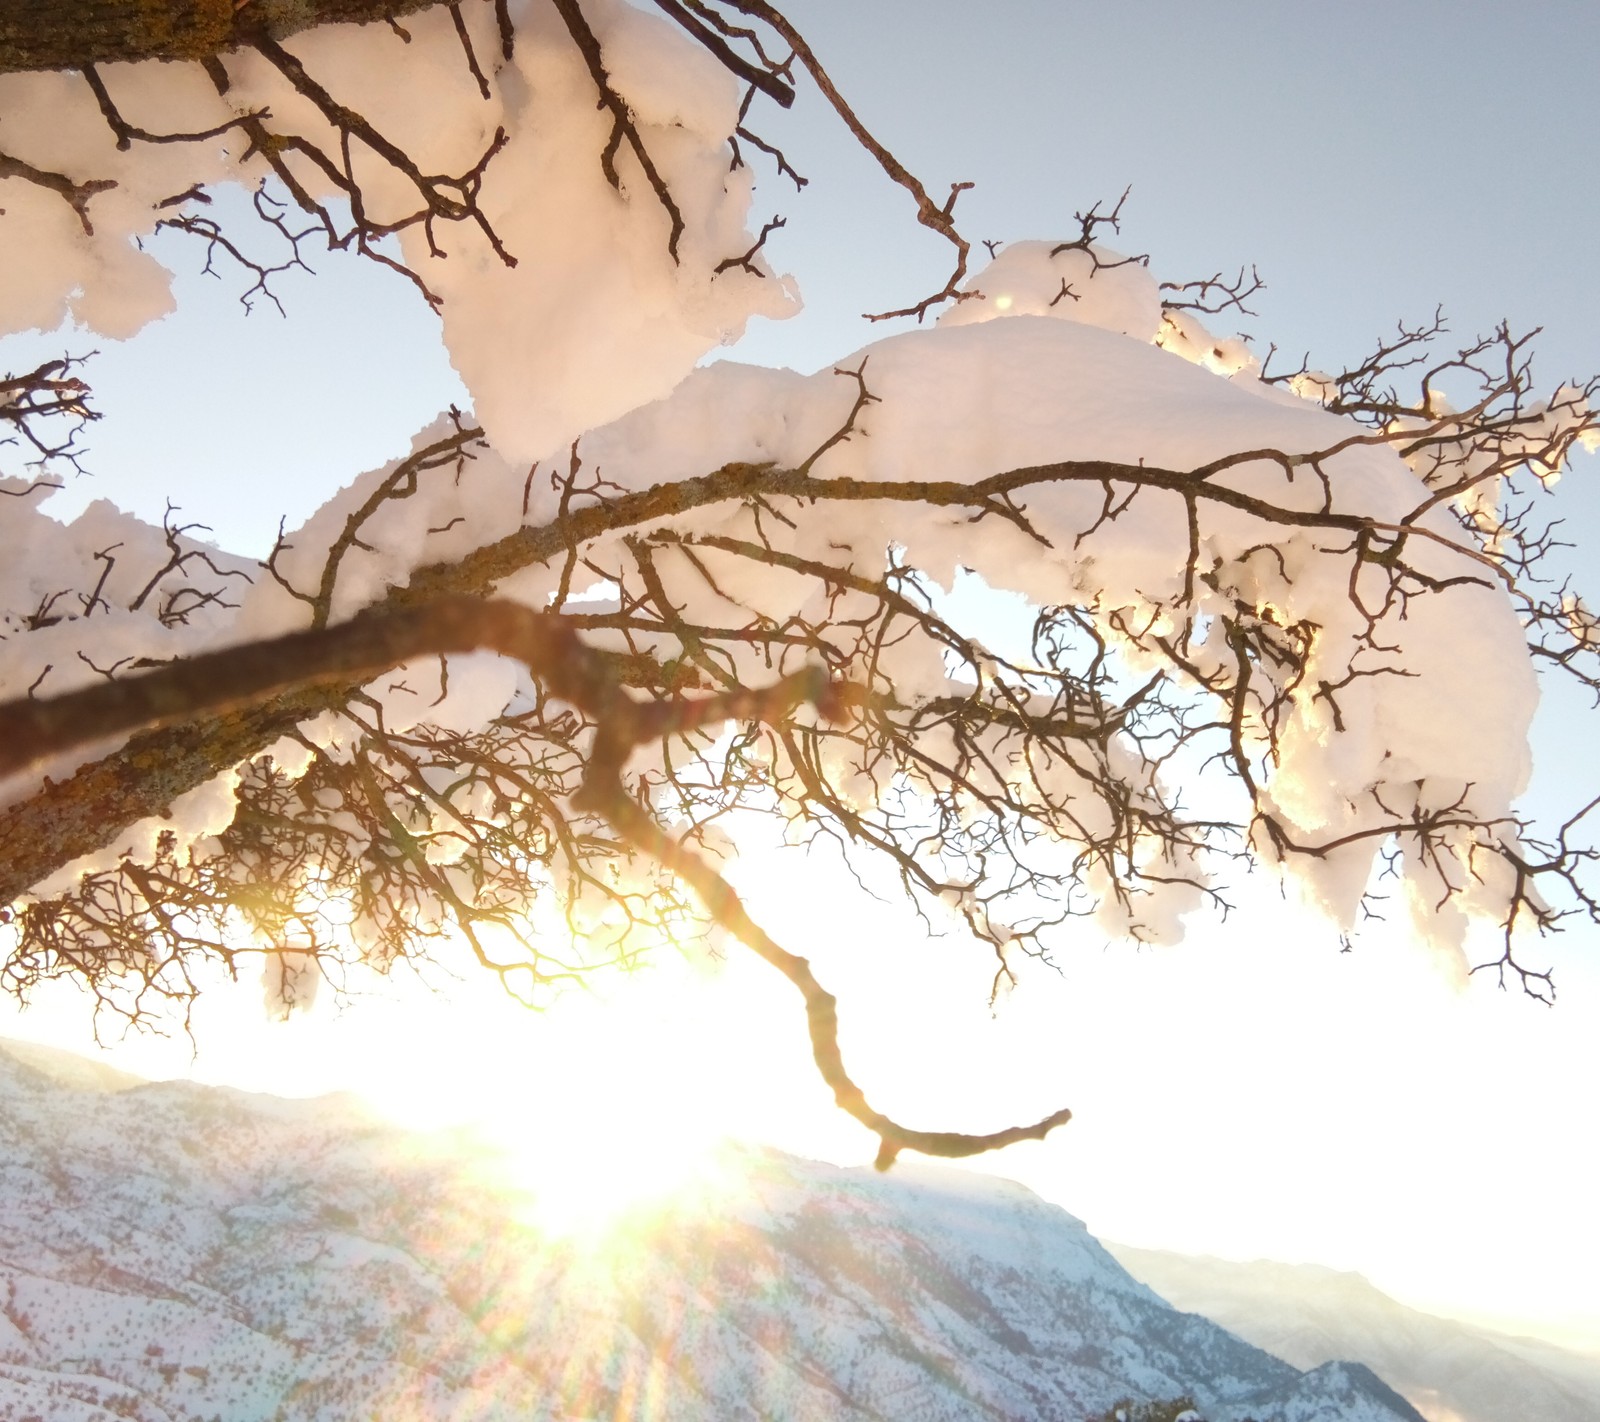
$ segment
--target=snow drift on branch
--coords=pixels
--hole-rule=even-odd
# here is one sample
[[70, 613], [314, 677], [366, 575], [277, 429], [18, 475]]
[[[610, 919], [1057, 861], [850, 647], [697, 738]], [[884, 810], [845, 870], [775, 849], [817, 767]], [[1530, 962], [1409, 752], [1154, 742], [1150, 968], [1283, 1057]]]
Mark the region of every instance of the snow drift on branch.
[[[1279, 866], [1337, 925], [1352, 924], [1379, 854], [1398, 843], [1420, 927], [1439, 943], [1459, 943], [1463, 909], [1515, 925], [1530, 901], [1509, 807], [1526, 782], [1534, 684], [1513, 567], [1495, 559], [1502, 476], [1554, 467], [1577, 430], [1593, 428], [1587, 387], [1534, 410], [1519, 370], [1490, 391], [1513, 411], [1453, 421], [1442, 402], [1395, 406], [1370, 373], [1269, 384], [1242, 343], [1218, 339], [1144, 267], [1090, 240], [1014, 243], [971, 279], [938, 326], [890, 337], [817, 374], [693, 362], [752, 315], [793, 309], [746, 230], [750, 175], [730, 160], [740, 96], [726, 72], [663, 22], [613, 0], [585, 0], [604, 75], [575, 42], [569, 7], [518, 7], [515, 55], [478, 86], [443, 7], [408, 20], [409, 31], [327, 28], [231, 57], [226, 98], [149, 68], [106, 69], [104, 89], [145, 127], [186, 127], [194, 141], [116, 149], [93, 96], [56, 75], [0, 79], [0, 107], [24, 115], [5, 139], [66, 186], [22, 182], [13, 230], [46, 235], [0, 283], [0, 321], [50, 324], [64, 311], [122, 334], [165, 310], [165, 279], [132, 246], [187, 183], [254, 176], [261, 115], [325, 153], [344, 150], [368, 239], [389, 230], [417, 288], [440, 303], [444, 339], [473, 393], [481, 429], [453, 410], [418, 435], [410, 457], [358, 478], [279, 545], [248, 587], [233, 564], [100, 505], [63, 531], [19, 484], [4, 499], [5, 691], [51, 693], [118, 669], [350, 618], [393, 595], [490, 594], [556, 613], [629, 695], [681, 710], [683, 693], [758, 690], [809, 667], [863, 712], [847, 727], [804, 694], [719, 741], [702, 723], [631, 746], [625, 801], [699, 841], [729, 809], [754, 807], [879, 852], [923, 908], [956, 914], [998, 953], [1037, 950], [1071, 916], [1146, 942], [1171, 942], [1234, 854]], [[60, 921], [93, 947], [178, 931], [151, 894], [182, 894], [199, 920], [304, 954], [309, 991], [324, 926], [385, 960], [477, 920], [516, 932], [537, 897], [564, 896], [568, 927], [624, 961], [633, 926], [685, 919], [659, 864], [625, 844], [577, 796], [604, 713], [565, 707], [526, 667], [481, 654], [422, 658], [265, 731], [248, 759], [37, 887], [42, 895], [93, 869], [107, 873]], [[293, 74], [314, 75], [397, 140], [464, 203], [412, 217], [420, 181], [350, 140]], [[1003, 654], [947, 607], [963, 569], [1036, 611], [1026, 651]], [[342, 183], [314, 164], [288, 173], [323, 220]], [[656, 166], [644, 168], [596, 97], [623, 107]], [[465, 11], [478, 56], [500, 54], [487, 5]], [[114, 878], [122, 857], [162, 856], [160, 874]], [[1588, 636], [1576, 602], [1559, 614], [1569, 637]], [[234, 795], [252, 811], [224, 824]]]
[[[1521, 630], [1508, 599], [1468, 556], [1436, 542], [1411, 550], [1412, 563], [1449, 589], [1385, 604], [1384, 571], [1353, 562], [1347, 531], [1284, 526], [1244, 509], [1202, 502], [1192, 550], [1184, 500], [1166, 489], [1142, 489], [1108, 518], [1108, 488], [1098, 479], [1043, 475], [1017, 499], [1026, 516], [1014, 520], [904, 499], [782, 505], [785, 568], [712, 545], [760, 543], [775, 527], [758, 506], [732, 501], [593, 541], [564, 576], [559, 562], [529, 567], [500, 590], [542, 608], [566, 575], [569, 596], [630, 565], [629, 541], [658, 539], [652, 562], [670, 602], [695, 625], [834, 623], [839, 665], [852, 662], [850, 606], [828, 582], [793, 569], [797, 559], [879, 580], [894, 559], [948, 588], [961, 567], [1042, 607], [1083, 607], [1135, 678], [1161, 668], [1197, 693], [1231, 674], [1238, 657], [1223, 628], [1244, 618], [1265, 635], [1300, 639], [1298, 663], [1259, 661], [1254, 671], [1278, 701], [1271, 727], [1245, 716], [1241, 751], [1259, 779], [1261, 803], [1304, 844], [1355, 837], [1332, 853], [1286, 856], [1263, 835], [1257, 851], [1286, 865], [1337, 923], [1350, 924], [1388, 824], [1453, 808], [1462, 822], [1503, 822], [1529, 774], [1526, 735], [1536, 696]], [[859, 408], [852, 428], [811, 466], [817, 479], [968, 484], [999, 472], [1088, 460], [1184, 471], [1243, 450], [1320, 451], [1349, 440], [1351, 424], [1253, 379], [1225, 380], [1152, 344], [1161, 316], [1142, 266], [1084, 267], [1085, 300], [972, 324], [967, 310], [995, 316], [995, 301], [966, 303], [940, 328], [888, 338], [813, 376], [726, 363], [693, 372], [675, 393], [589, 435], [529, 474], [488, 449], [422, 477], [414, 496], [380, 504], [341, 563], [332, 615], [347, 617], [425, 564], [442, 563], [576, 506], [739, 463], [798, 468]], [[1323, 461], [1322, 477], [1263, 458], [1232, 466], [1216, 482], [1288, 514], [1319, 509], [1397, 521], [1426, 494], [1420, 479], [1387, 445], [1356, 443]], [[388, 680], [400, 690], [373, 690], [397, 727], [431, 716], [452, 727], [499, 714], [518, 680], [463, 664], [432, 711], [438, 670]], [[1437, 860], [1411, 856], [1419, 907], [1437, 902], [1440, 874], [1484, 913], [1503, 911], [1505, 887], [1481, 830], [1463, 830]], [[880, 648], [873, 666], [907, 707], [971, 687], [973, 668], [951, 669], [944, 645], [923, 636]], [[288, 539], [276, 568], [289, 584], [311, 586], [350, 515], [391, 472], [366, 475]], [[1103, 885], [1102, 923], [1156, 941], [1178, 933], [1174, 911], [1194, 904], [1193, 863], [1130, 907]], [[249, 596], [236, 631], [261, 636], [305, 624], [306, 606], [267, 579]], [[1003, 775], [1039, 779], [1038, 794], [1080, 804], [1085, 833], [1100, 833], [1077, 767], [1036, 762]], [[755, 685], [784, 668], [760, 642], [729, 643], [728, 674]], [[1118, 772], [1135, 798], [1159, 793], [1145, 753], [1127, 736]], [[591, 641], [676, 656], [677, 639], [593, 631]], [[1048, 259], [1048, 244], [1029, 244], [1002, 274]], [[1458, 924], [1423, 910], [1430, 932], [1455, 937]], [[929, 729], [925, 749], [939, 757], [939, 731]], [[1430, 525], [1443, 536], [1452, 528], [1440, 512]], [[884, 790], [862, 782], [865, 801]]]
[[[669, 215], [626, 150], [616, 157], [621, 191], [610, 186], [600, 164], [612, 120], [595, 105], [595, 85], [575, 45], [546, 0], [514, 5], [516, 40], [512, 60], [500, 61], [489, 97], [481, 96], [465, 63], [448, 7], [408, 16], [403, 34], [382, 25], [318, 27], [295, 35], [285, 46], [309, 76], [407, 153], [425, 174], [480, 174], [474, 201], [485, 222], [411, 221], [399, 231], [399, 256], [438, 300], [451, 357], [472, 393], [478, 417], [510, 459], [531, 458], [667, 390], [708, 350], [741, 334], [749, 316], [785, 317], [798, 307], [791, 283], [773, 277], [760, 254], [719, 272], [718, 263], [749, 250], [750, 168], [731, 168], [729, 141], [740, 118], [737, 81], [681, 31], [618, 0], [592, 0], [585, 6], [610, 75], [683, 219], [683, 238], [669, 251]], [[5, 152], [76, 191], [13, 179], [4, 184], [6, 262], [0, 265], [0, 333], [75, 321], [108, 337], [126, 338], [172, 309], [170, 275], [136, 244], [176, 211], [168, 200], [219, 180], [256, 184], [269, 172], [245, 122], [251, 116], [337, 155], [341, 140], [324, 115], [260, 54], [245, 49], [229, 57], [231, 87], [220, 97], [198, 66], [161, 63], [104, 66], [103, 85], [125, 121], [155, 134], [217, 132], [205, 141], [135, 145], [122, 153], [83, 75], [50, 73], [0, 75]], [[351, 159], [367, 219], [398, 224], [418, 205], [417, 190], [358, 142]], [[290, 151], [284, 161], [312, 200], [335, 205], [344, 196], [324, 172]], [[461, 9], [483, 63], [501, 54], [492, 6]]]

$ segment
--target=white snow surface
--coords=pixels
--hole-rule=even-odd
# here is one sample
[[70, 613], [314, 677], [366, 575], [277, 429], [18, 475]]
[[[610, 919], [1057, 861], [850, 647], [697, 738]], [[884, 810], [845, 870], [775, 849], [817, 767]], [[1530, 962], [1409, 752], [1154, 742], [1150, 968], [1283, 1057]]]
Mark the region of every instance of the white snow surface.
[[[607, 184], [599, 162], [611, 128], [581, 57], [547, 0], [513, 0], [515, 58], [503, 62], [492, 6], [462, 6], [481, 65], [496, 65], [491, 99], [482, 99], [467, 69], [448, 9], [441, 6], [406, 17], [409, 41], [384, 25], [316, 27], [284, 42], [312, 77], [409, 154], [424, 173], [458, 175], [473, 169], [502, 127], [508, 140], [485, 169], [478, 206], [517, 265], [508, 268], [475, 223], [412, 225], [399, 235], [402, 258], [443, 302], [444, 337], [481, 420], [510, 459], [530, 459], [668, 389], [708, 350], [739, 335], [753, 313], [779, 319], [798, 308], [792, 283], [777, 278], [761, 262], [716, 273], [717, 263], [749, 250], [750, 169], [730, 170], [728, 140], [738, 120], [739, 86], [700, 47], [665, 19], [616, 0], [585, 3], [614, 87], [630, 102], [642, 140], [684, 215], [678, 260], [668, 252], [669, 219], [631, 155], [619, 155], [620, 193]], [[0, 104], [7, 154], [72, 180], [114, 182], [86, 205], [92, 233], [56, 193], [17, 178], [3, 181], [6, 260], [0, 267], [0, 332], [57, 327], [65, 317], [107, 337], [125, 339], [172, 309], [170, 273], [136, 245], [168, 213], [156, 204], [199, 183], [258, 182], [268, 170], [237, 128], [201, 143], [137, 145], [121, 153], [81, 75], [0, 74]], [[127, 121], [155, 133], [202, 132], [249, 113], [270, 111], [273, 130], [301, 135], [337, 158], [339, 138], [317, 109], [260, 56], [242, 50], [228, 57], [231, 87], [220, 97], [197, 65], [157, 63], [103, 65], [104, 84]], [[366, 208], [376, 222], [396, 221], [419, 207], [419, 198], [391, 169], [356, 146]], [[338, 190], [309, 163], [293, 163], [296, 176], [318, 201], [335, 201]]]
[[972, 324], [1012, 316], [1035, 315], [1089, 325], [1144, 341], [1154, 339], [1163, 319], [1159, 286], [1142, 262], [1128, 259], [1095, 243], [1081, 247], [1031, 240], [1008, 243], [961, 288], [961, 299], [938, 318], [941, 326]]

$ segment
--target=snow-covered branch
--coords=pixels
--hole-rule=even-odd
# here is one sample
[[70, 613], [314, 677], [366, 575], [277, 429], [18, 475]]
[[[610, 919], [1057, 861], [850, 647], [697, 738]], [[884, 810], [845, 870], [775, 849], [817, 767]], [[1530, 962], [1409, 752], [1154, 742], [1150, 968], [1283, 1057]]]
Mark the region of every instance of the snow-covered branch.
[[[1524, 339], [1504, 328], [1441, 357], [1442, 323], [1405, 329], [1349, 372], [1266, 375], [1245, 341], [1211, 333], [1200, 317], [1243, 310], [1258, 277], [1165, 283], [1101, 242], [1123, 210], [1090, 207], [1069, 240], [1010, 243], [974, 275], [952, 211], [866, 130], [795, 26], [757, 0], [536, 0], [421, 7], [400, 25], [277, 31], [268, 6], [196, 65], [0, 75], [9, 222], [41, 238], [0, 282], [0, 323], [14, 328], [74, 317], [121, 336], [164, 310], [166, 278], [134, 243], [158, 226], [182, 228], [255, 275], [257, 296], [315, 235], [396, 268], [433, 305], [474, 404], [420, 431], [408, 456], [354, 480], [256, 566], [98, 505], [69, 528], [50, 520], [21, 481], [6, 489], [0, 735], [10, 803], [0, 825], [7, 981], [14, 991], [70, 974], [131, 1020], [192, 993], [197, 960], [286, 953], [324, 973], [354, 959], [386, 966], [457, 941], [522, 995], [689, 933], [731, 933], [787, 976], [805, 998], [818, 1069], [883, 1147], [957, 1154], [1044, 1134], [1065, 1116], [980, 1138], [919, 1133], [876, 1113], [839, 1061], [832, 1000], [801, 957], [764, 933], [717, 866], [729, 836], [758, 816], [887, 871], [930, 924], [957, 924], [994, 957], [997, 988], [1023, 953], [1049, 958], [1077, 924], [1148, 943], [1174, 940], [1196, 907], [1224, 905], [1241, 863], [1266, 865], [1344, 932], [1392, 872], [1425, 936], [1459, 953], [1472, 917], [1500, 928], [1499, 970], [1546, 996], [1549, 978], [1523, 962], [1528, 934], [1598, 910], [1583, 811], [1546, 834], [1518, 819], [1537, 660], [1600, 692], [1600, 634], [1576, 589], [1539, 580], [1557, 540], [1535, 511], [1574, 450], [1600, 437], [1593, 381], [1537, 396]], [[751, 317], [794, 309], [768, 257], [786, 229], [777, 215], [752, 232], [752, 179], [740, 143], [788, 162], [748, 127], [752, 100], [794, 101], [801, 75], [957, 256], [944, 289], [889, 316], [944, 315], [813, 375], [696, 362]], [[0, 383], [0, 412], [31, 465], [74, 458], [85, 388], [60, 361]], [[210, 214], [208, 184], [257, 184], [257, 210], [286, 244], [281, 263], [257, 258]], [[976, 587], [997, 610], [975, 617], [963, 595]]]

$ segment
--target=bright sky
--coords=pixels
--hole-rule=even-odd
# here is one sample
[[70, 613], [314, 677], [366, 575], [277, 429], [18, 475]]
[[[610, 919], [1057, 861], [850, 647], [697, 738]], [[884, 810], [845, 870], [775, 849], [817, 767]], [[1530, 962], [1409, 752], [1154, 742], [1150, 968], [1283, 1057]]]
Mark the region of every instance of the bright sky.
[[[1380, 928], [1349, 953], [1261, 889], [1179, 949], [1139, 953], [1086, 937], [1062, 953], [1060, 976], [1037, 972], [991, 1018], [984, 959], [865, 902], [824, 863], [775, 873], [758, 854], [742, 870], [758, 912], [843, 1000], [845, 1048], [868, 1092], [905, 1120], [983, 1130], [1070, 1104], [1078, 1118], [1053, 1138], [982, 1163], [1026, 1181], [1107, 1237], [1139, 1245], [1353, 1267], [1405, 1301], [1597, 1345], [1600, 1235], [1592, 1201], [1599, 1154], [1586, 1102], [1600, 1068], [1600, 935], [1581, 931], [1550, 947], [1563, 997], [1554, 1012], [1472, 983]], [[1124, 237], [1167, 280], [1259, 265], [1258, 338], [1328, 368], [1361, 355], [1400, 318], [1424, 320], [1440, 302], [1464, 337], [1506, 316], [1515, 328], [1541, 324], [1544, 383], [1600, 368], [1600, 200], [1584, 163], [1600, 117], [1592, 76], [1600, 13], [1584, 3], [1432, 7], [1027, 3], [860, 4], [796, 0], [791, 11], [868, 123], [931, 187], [975, 179], [959, 210], [973, 239], [1072, 235], [1071, 212], [1132, 185]], [[428, 998], [400, 984], [337, 1015], [328, 1007], [283, 1026], [265, 1024], [254, 985], [218, 994], [199, 1013], [197, 1058], [184, 1043], [129, 1042], [111, 1058], [127, 1068], [296, 1094], [350, 1086], [419, 1125], [484, 1115], [504, 1136], [592, 1166], [581, 1186], [675, 1168], [685, 1149], [728, 1132], [843, 1161], [871, 1156], [866, 1135], [836, 1112], [812, 1074], [793, 990], [735, 953], [725, 964], [674, 960], [533, 1020], [469, 977]], [[263, 548], [282, 513], [295, 524], [333, 484], [396, 453], [444, 401], [464, 400], [425, 316], [375, 270], [332, 262], [316, 284], [284, 282], [287, 322], [268, 309], [241, 320], [225, 283], [182, 280], [179, 313], [122, 349], [106, 343], [90, 372], [107, 417], [93, 433], [94, 494], [157, 517], [168, 496], [234, 547]], [[756, 199], [791, 218], [769, 251], [800, 279], [809, 307], [795, 322], [756, 329], [735, 355], [811, 369], [879, 336], [854, 318], [939, 285], [945, 253], [840, 136], [806, 121], [783, 141], [812, 184], [801, 201], [767, 181]], [[1539, 732], [1537, 800], [1567, 792], [1574, 757], [1587, 767], [1591, 715], [1564, 703]], [[54, 1002], [0, 1020], [0, 1032], [87, 1046], [86, 1019]], [[1595, 495], [1577, 488], [1572, 529], [1600, 540]], [[7, 348], [12, 364], [59, 349], [57, 338]], [[183, 443], [173, 445], [172, 389], [187, 393]], [[161, 248], [192, 271], [193, 252]]]

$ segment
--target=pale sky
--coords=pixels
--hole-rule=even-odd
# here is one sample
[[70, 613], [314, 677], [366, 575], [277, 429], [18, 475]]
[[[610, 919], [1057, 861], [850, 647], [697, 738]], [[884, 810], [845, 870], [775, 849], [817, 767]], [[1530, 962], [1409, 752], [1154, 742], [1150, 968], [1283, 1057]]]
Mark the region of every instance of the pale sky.
[[[1553, 1012], [1455, 975], [1393, 930], [1373, 929], [1346, 955], [1331, 934], [1255, 887], [1226, 924], [1200, 923], [1183, 948], [1142, 953], [1087, 937], [1064, 946], [1059, 977], [1037, 971], [991, 1018], [984, 958], [870, 906], [824, 865], [777, 875], [756, 855], [744, 870], [757, 910], [842, 999], [846, 1049], [873, 1098], [915, 1124], [983, 1130], [1070, 1104], [1078, 1118], [1045, 1144], [1016, 1148], [981, 1165], [1022, 1179], [1108, 1237], [1133, 1244], [1357, 1268], [1401, 1300], [1600, 1346], [1600, 1230], [1592, 1205], [1599, 1154], [1587, 1101], [1600, 1074], [1600, 933], [1582, 929], [1549, 946], [1562, 996]], [[1259, 266], [1256, 339], [1332, 368], [1441, 304], [1463, 338], [1507, 317], [1515, 329], [1540, 325], [1542, 385], [1600, 369], [1600, 204], [1589, 164], [1600, 117], [1593, 81], [1600, 14], [1589, 4], [1312, 7], [1266, 4], [889, 3], [795, 0], [791, 12], [871, 128], [936, 191], [971, 178], [958, 210], [972, 239], [1073, 236], [1072, 212], [1131, 186], [1123, 238], [1166, 281]], [[502, 1136], [591, 1165], [588, 1183], [667, 1167], [683, 1148], [728, 1131], [842, 1161], [869, 1159], [873, 1148], [814, 1081], [793, 991], [735, 954], [724, 966], [678, 961], [532, 1020], [469, 980], [425, 1000], [407, 988], [279, 1027], [262, 1022], [256, 986], [221, 992], [200, 1014], [197, 1058], [183, 1044], [127, 1043], [114, 1057], [131, 1068], [296, 1094], [351, 1086], [401, 1119], [427, 1125], [486, 1113]], [[288, 315], [238, 316], [227, 282], [180, 280], [180, 313], [121, 349], [107, 342], [90, 373], [107, 416], [93, 432], [94, 494], [157, 518], [168, 495], [234, 547], [264, 548], [281, 512], [295, 524], [333, 484], [394, 454], [445, 401], [464, 399], [425, 315], [376, 270], [330, 261], [322, 278], [283, 284]], [[855, 318], [940, 285], [946, 251], [814, 108], [780, 136], [811, 184], [803, 198], [764, 180], [753, 217], [790, 216], [768, 251], [799, 278], [808, 309], [792, 323], [760, 325], [733, 356], [814, 369], [885, 333]], [[1534, 802], [1555, 804], [1592, 765], [1589, 712], [1567, 700], [1539, 727]], [[86, 1019], [51, 1002], [0, 1031], [86, 1047]], [[1594, 460], [1574, 476], [1572, 531], [1600, 540]], [[60, 337], [6, 347], [11, 365], [61, 345]], [[196, 255], [167, 244], [157, 249], [192, 273]], [[190, 404], [175, 446], [173, 389]], [[618, 1122], [598, 1139], [585, 1112]]]

